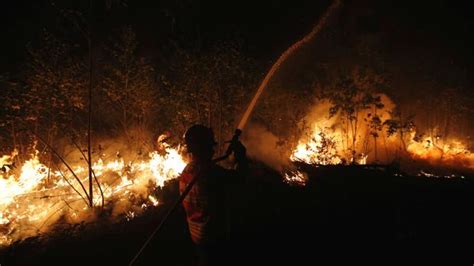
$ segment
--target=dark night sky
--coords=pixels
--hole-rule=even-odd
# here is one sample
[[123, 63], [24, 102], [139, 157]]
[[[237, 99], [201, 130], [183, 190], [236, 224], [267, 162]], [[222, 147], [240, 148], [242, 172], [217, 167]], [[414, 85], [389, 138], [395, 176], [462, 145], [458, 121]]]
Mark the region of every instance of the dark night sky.
[[[287, 1], [283, 0], [241, 1], [169, 0], [165, 1], [149, 0], [128, 0], [128, 8], [115, 8], [113, 12], [101, 13], [97, 22], [100, 26], [98, 32], [99, 37], [119, 24], [131, 24], [136, 30], [143, 49], [152, 55], [166, 39], [180, 39], [195, 43], [200, 40], [203, 47], [224, 40], [238, 39], [244, 43], [245, 50], [253, 57], [264, 62], [274, 60], [282, 50], [309, 30], [331, 1], [297, 0]], [[346, 3], [342, 16], [353, 18], [361, 32], [368, 31], [383, 32], [387, 37], [387, 50], [395, 55], [423, 51], [451, 58], [455, 63], [472, 70], [474, 40], [472, 36], [473, 19], [467, 2], [441, 0], [431, 1], [385, 1], [361, 0], [359, 1], [343, 1]], [[58, 17], [57, 12], [50, 6], [51, 0], [19, 0], [6, 2], [2, 10], [2, 23], [4, 31], [2, 35], [0, 72], [13, 72], [22, 66], [25, 54], [25, 45], [30, 42], [34, 44], [41, 29], [54, 27]], [[63, 0], [56, 0], [58, 6], [76, 5], [81, 1]], [[88, 1], [82, 1], [86, 6]], [[200, 34], [196, 34], [198, 27]]]

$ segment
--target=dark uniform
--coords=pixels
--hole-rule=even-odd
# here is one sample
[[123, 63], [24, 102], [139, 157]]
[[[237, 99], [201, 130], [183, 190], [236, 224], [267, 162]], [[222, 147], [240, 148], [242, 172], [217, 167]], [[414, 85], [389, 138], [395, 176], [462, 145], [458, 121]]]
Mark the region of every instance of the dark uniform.
[[[216, 164], [211, 160], [213, 151], [214, 140], [211, 129], [198, 125], [189, 129], [185, 136], [185, 141], [192, 156], [192, 161], [188, 164], [179, 178], [179, 182], [180, 192], [183, 193], [189, 183], [195, 178], [198, 178], [193, 187], [182, 203], [185, 210], [191, 238], [196, 245], [199, 257], [199, 265], [225, 265], [229, 262], [223, 263], [229, 254], [229, 240], [227, 235], [226, 194], [229, 190], [229, 186], [236, 182], [245, 172], [247, 168], [247, 163], [245, 155], [245, 149], [241, 143], [234, 143], [234, 153], [237, 163], [237, 170], [228, 170]], [[193, 142], [198, 142], [198, 145], [194, 146]]]

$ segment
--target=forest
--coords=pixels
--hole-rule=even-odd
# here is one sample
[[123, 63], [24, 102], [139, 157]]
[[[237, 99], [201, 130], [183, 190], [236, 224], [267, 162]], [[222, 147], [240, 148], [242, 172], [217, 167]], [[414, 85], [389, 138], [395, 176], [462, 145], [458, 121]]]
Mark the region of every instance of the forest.
[[[0, 189], [5, 197], [0, 200], [0, 245], [8, 246], [17, 241], [49, 231], [62, 223], [75, 224], [104, 216], [130, 220], [166, 201], [166, 192], [186, 163], [179, 147], [184, 133], [192, 124], [202, 124], [212, 128], [216, 139], [216, 156], [224, 152], [244, 111], [265, 75], [285, 49], [309, 32], [327, 7], [327, 3], [304, 3], [296, 9], [284, 1], [257, 3], [247, 20], [236, 20], [250, 4], [246, 2], [232, 11], [216, 3], [188, 0], [135, 3], [131, 1], [40, 1], [36, 4], [45, 18], [30, 30], [26, 29], [24, 40], [13, 44], [18, 52], [11, 55], [17, 61], [3, 64], [0, 76], [1, 101], [0, 142]], [[261, 97], [243, 133], [243, 141], [253, 162], [285, 181], [299, 185], [311, 184], [311, 171], [297, 165], [354, 167], [360, 165], [391, 167], [403, 174], [427, 178], [470, 179], [474, 171], [474, 93], [471, 74], [472, 66], [463, 43], [443, 41], [450, 38], [436, 33], [452, 24], [433, 24], [437, 12], [448, 12], [441, 7], [417, 29], [414, 16], [403, 17], [385, 4], [368, 1], [367, 6], [349, 2], [331, 16], [314, 40], [299, 48], [275, 73]], [[425, 3], [413, 6], [413, 14], [427, 7]], [[434, 30], [423, 31], [423, 25], [433, 25]], [[314, 10], [304, 10], [307, 4]]]

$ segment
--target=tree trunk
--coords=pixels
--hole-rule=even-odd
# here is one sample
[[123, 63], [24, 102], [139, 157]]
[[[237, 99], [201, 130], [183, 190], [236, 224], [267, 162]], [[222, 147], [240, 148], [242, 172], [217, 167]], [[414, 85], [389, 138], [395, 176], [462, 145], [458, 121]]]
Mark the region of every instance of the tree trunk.
[[93, 69], [92, 46], [92, 0], [90, 0], [89, 5], [89, 36], [88, 40], [89, 58], [89, 77], [88, 100], [88, 124], [87, 139], [88, 163], [89, 185], [89, 207], [93, 208], [93, 183], [92, 166], [91, 143], [91, 130], [92, 108], [92, 98], [93, 76]]
[[377, 155], [377, 137], [374, 135], [373, 139], [374, 137], [374, 160], [376, 161], [378, 160]]
[[210, 86], [208, 86], [208, 124], [209, 128], [212, 128], [212, 96], [212, 90]]
[[223, 129], [223, 110], [222, 95], [222, 91], [220, 85], [218, 88], [218, 100], [219, 112], [219, 116], [218, 120], [219, 122], [218, 129], [219, 127], [218, 136], [218, 154], [222, 154], [221, 153], [223, 149], [222, 139]]

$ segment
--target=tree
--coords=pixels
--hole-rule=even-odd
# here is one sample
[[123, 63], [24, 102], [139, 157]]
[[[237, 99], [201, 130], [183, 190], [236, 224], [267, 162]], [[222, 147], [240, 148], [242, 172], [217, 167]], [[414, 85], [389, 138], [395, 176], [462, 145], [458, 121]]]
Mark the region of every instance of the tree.
[[399, 140], [401, 144], [403, 152], [407, 152], [407, 141], [409, 141], [408, 137], [411, 136], [408, 134], [415, 130], [414, 115], [410, 115], [406, 117], [403, 116], [401, 111], [398, 109], [391, 113], [391, 119], [388, 119], [382, 123], [386, 128], [387, 136], [389, 137], [393, 136], [398, 133]]
[[[112, 45], [106, 48], [107, 58], [103, 67], [104, 71], [102, 77], [101, 89], [102, 95], [108, 102], [107, 106], [112, 108], [115, 112], [121, 130], [127, 137], [130, 140], [134, 138], [130, 131], [131, 128], [137, 128], [143, 130], [148, 129], [158, 106], [158, 92], [157, 85], [154, 78], [155, 72], [153, 67], [142, 57], [138, 56], [137, 51], [138, 44], [135, 33], [132, 28], [128, 26], [121, 29], [117, 40], [114, 40]], [[108, 112], [109, 118], [114, 116]]]
[[19, 125], [25, 117], [25, 109], [23, 105], [24, 101], [25, 85], [21, 83], [11, 81], [9, 75], [5, 74], [6, 75], [0, 75], [0, 87], [2, 92], [0, 95], [0, 101], [4, 105], [1, 114], [3, 118], [0, 123], [1, 134], [0, 137], [2, 148], [7, 149], [2, 151], [6, 153], [16, 149], [19, 151], [20, 156], [24, 153], [24, 148], [22, 142], [22, 137], [20, 137], [19, 129]]
[[379, 137], [379, 133], [382, 131], [383, 125], [381, 118], [375, 112], [373, 115], [370, 113], [368, 114], [369, 134], [373, 137], [374, 149], [374, 158], [376, 162], [377, 160], [377, 138]]
[[[347, 76], [343, 76], [329, 89], [322, 95], [331, 101], [332, 105], [329, 111], [330, 117], [340, 115], [342, 124], [345, 128], [347, 148], [349, 146], [350, 158], [353, 163], [357, 150], [357, 144], [360, 127], [361, 112], [372, 109], [375, 115], [377, 110], [382, 109], [384, 106], [381, 101], [381, 97], [375, 93], [380, 90], [384, 82], [382, 78], [371, 70], [356, 68]], [[379, 128], [377, 119], [373, 120], [376, 115], [369, 119], [373, 122], [374, 130]]]
[[23, 115], [24, 121], [32, 122], [34, 134], [46, 133], [48, 142], [57, 138], [60, 132], [64, 137], [69, 128], [74, 128], [78, 125], [77, 121], [81, 114], [84, 114], [86, 104], [85, 95], [86, 97], [87, 79], [84, 73], [87, 73], [84, 63], [80, 58], [72, 56], [75, 47], [61, 40], [49, 32], [43, 31], [41, 44], [38, 48], [29, 47], [30, 61], [26, 75], [26, 91], [22, 98], [21, 108], [24, 108]]
[[164, 91], [161, 104], [165, 109], [163, 113], [170, 119], [170, 127], [174, 129], [179, 137], [191, 123], [199, 123], [211, 126], [214, 130], [219, 145], [218, 152], [222, 149], [224, 141], [231, 136], [243, 109], [247, 103], [250, 95], [255, 87], [256, 80], [253, 62], [241, 53], [238, 44], [221, 43], [209, 50], [189, 52], [178, 47], [174, 47], [174, 54], [166, 74], [161, 76], [161, 81]]

